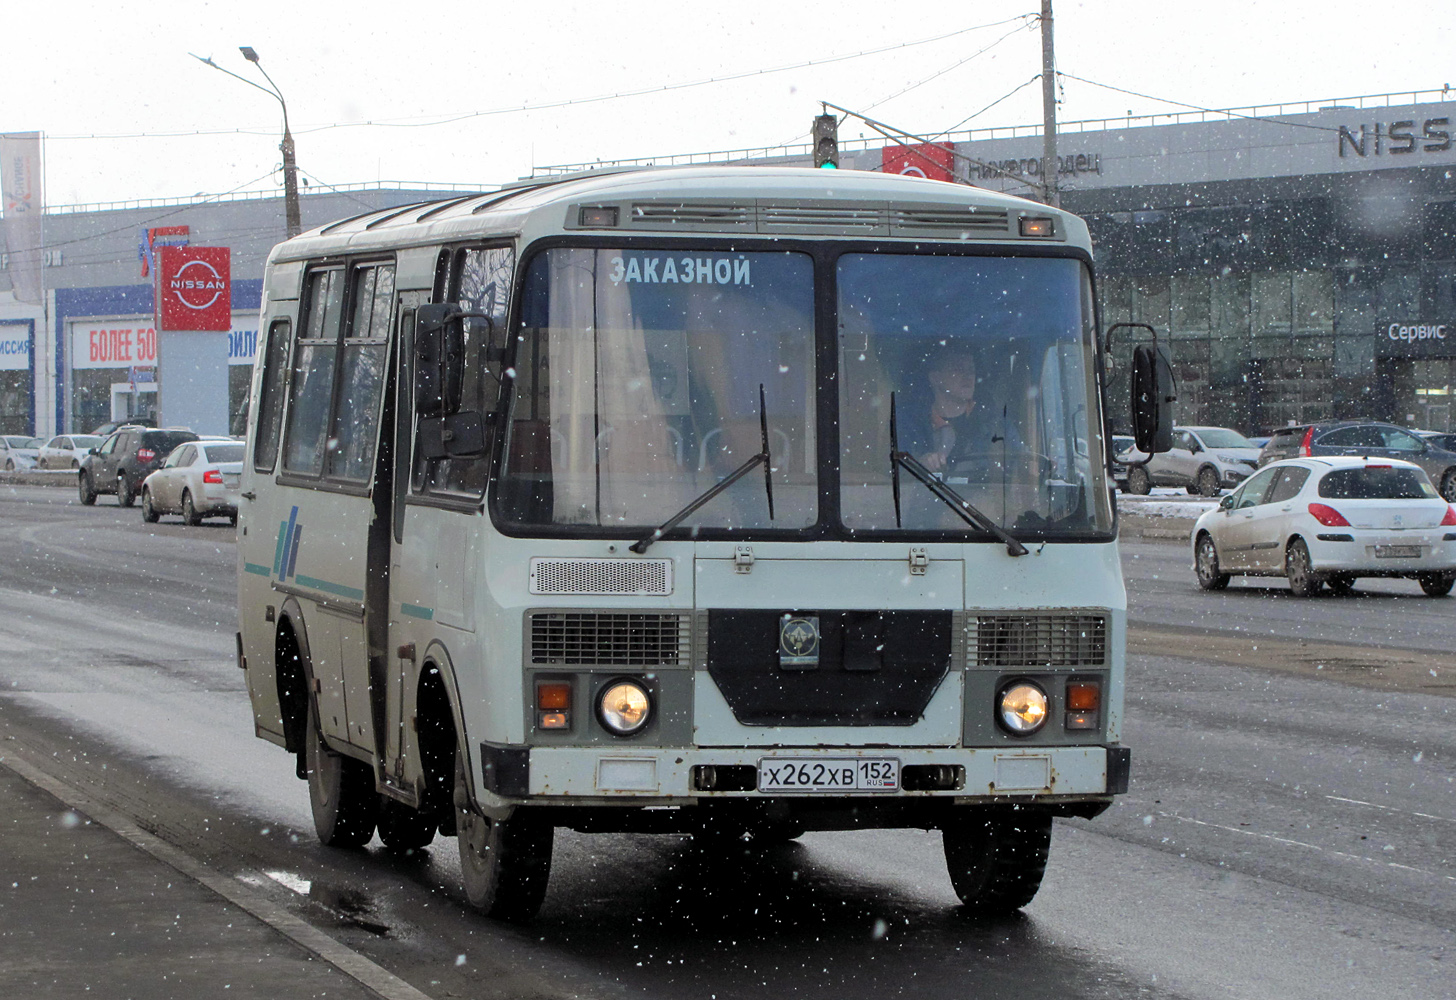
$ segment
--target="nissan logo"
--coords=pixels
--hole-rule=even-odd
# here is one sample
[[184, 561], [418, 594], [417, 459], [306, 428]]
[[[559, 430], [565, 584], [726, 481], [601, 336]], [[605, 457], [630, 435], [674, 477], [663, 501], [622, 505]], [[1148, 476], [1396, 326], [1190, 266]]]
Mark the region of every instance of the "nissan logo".
[[[194, 310], [205, 310], [211, 307], [226, 290], [226, 281], [212, 265], [202, 260], [192, 260], [183, 265], [169, 282], [169, 288], [183, 305]], [[189, 275], [189, 269], [200, 268], [204, 271], [193, 271]]]

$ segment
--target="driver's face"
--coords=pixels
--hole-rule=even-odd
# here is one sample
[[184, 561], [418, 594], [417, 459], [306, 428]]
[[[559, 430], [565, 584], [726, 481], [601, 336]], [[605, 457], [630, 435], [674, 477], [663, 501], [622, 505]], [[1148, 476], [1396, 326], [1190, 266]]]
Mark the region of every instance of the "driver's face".
[[976, 368], [974, 362], [968, 357], [963, 357], [948, 359], [944, 365], [931, 374], [932, 386], [938, 390], [962, 399], [969, 399], [974, 395], [976, 382]]

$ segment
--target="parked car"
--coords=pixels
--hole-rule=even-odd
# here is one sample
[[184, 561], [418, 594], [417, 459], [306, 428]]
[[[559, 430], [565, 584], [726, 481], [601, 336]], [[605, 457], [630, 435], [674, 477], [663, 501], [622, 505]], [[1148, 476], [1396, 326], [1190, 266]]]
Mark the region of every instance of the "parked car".
[[1278, 429], [1260, 453], [1259, 462], [1261, 467], [1286, 458], [1342, 455], [1375, 458], [1398, 459], [1415, 463], [1424, 469], [1442, 497], [1449, 502], [1456, 502], [1456, 453], [1437, 446], [1406, 429], [1382, 422], [1350, 420], [1323, 422]]
[[40, 447], [38, 453], [37, 466], [42, 469], [78, 469], [90, 450], [103, 441], [100, 437], [89, 435], [57, 435]]
[[151, 472], [160, 467], [173, 449], [186, 442], [197, 440], [198, 435], [186, 429], [156, 429], [137, 426], [126, 426], [115, 432], [89, 454], [83, 462], [78, 475], [79, 496], [83, 504], [94, 504], [98, 494], [115, 493], [121, 506], [132, 506], [142, 483]]
[[1202, 590], [1223, 589], [1232, 575], [1286, 576], [1295, 595], [1311, 596], [1327, 584], [1336, 592], [1349, 592], [1359, 577], [1402, 577], [1416, 579], [1428, 596], [1448, 595], [1456, 581], [1456, 506], [1440, 498], [1425, 471], [1415, 464], [1397, 460], [1332, 456], [1284, 460], [1265, 467], [1196, 521], [1192, 534], [1193, 565]]
[[155, 427], [155, 421], [148, 417], [135, 417], [120, 421], [110, 421], [95, 428], [89, 433], [103, 437], [125, 426], [134, 426]]
[[155, 523], [163, 514], [178, 513], [188, 525], [197, 525], [207, 516], [226, 516], [236, 525], [244, 444], [226, 439], [204, 439], [181, 444], [169, 454], [162, 466], [144, 479], [141, 491], [142, 520]]
[[1112, 455], [1111, 472], [1115, 486], [1123, 492], [1127, 492], [1127, 476], [1129, 467], [1125, 459], [1126, 453], [1135, 450], [1135, 439], [1130, 435], [1112, 435], [1110, 439], [1110, 450]]
[[1456, 432], [1444, 432], [1425, 431], [1417, 433], [1428, 445], [1449, 452], [1456, 452]]
[[24, 435], [2, 435], [0, 439], [0, 467], [7, 471], [22, 471], [33, 468], [37, 465], [39, 449], [45, 439], [29, 437]]
[[1174, 429], [1172, 450], [1153, 456], [1149, 462], [1146, 455], [1136, 450], [1127, 453], [1125, 460], [1129, 463], [1126, 490], [1132, 494], [1146, 495], [1153, 486], [1182, 486], [1192, 493], [1215, 497], [1221, 489], [1235, 487], [1254, 472], [1260, 452], [1241, 433], [1227, 428], [1213, 427], [1180, 427]]

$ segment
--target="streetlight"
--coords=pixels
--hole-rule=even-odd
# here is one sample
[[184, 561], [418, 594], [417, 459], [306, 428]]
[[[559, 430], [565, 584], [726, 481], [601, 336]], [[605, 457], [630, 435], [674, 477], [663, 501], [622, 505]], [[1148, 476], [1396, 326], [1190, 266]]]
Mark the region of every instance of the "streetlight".
[[286, 103], [280, 91], [261, 65], [257, 52], [250, 46], [241, 46], [240, 51], [246, 60], [256, 65], [270, 86], [266, 88], [216, 64], [213, 60], [192, 54], [198, 60], [276, 98], [282, 107], [284, 126], [283, 138], [280, 147], [283, 159], [286, 223], [287, 237], [291, 238], [301, 233], [301, 221], [298, 194], [294, 141], [289, 128]]

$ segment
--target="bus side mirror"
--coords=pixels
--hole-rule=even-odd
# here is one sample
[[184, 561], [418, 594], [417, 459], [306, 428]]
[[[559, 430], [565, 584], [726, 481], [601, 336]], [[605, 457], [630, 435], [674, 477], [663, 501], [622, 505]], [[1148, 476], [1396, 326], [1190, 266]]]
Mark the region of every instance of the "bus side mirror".
[[1140, 344], [1135, 347], [1132, 354], [1131, 375], [1131, 413], [1134, 435], [1138, 449], [1147, 454], [1167, 452], [1172, 448], [1173, 407], [1176, 397], [1172, 367], [1165, 350], [1159, 346]]
[[475, 410], [461, 411], [465, 361], [464, 321], [468, 318], [481, 318], [494, 325], [489, 314], [464, 310], [458, 303], [432, 303], [419, 306], [416, 312], [414, 386], [415, 411], [419, 418], [419, 447], [425, 458], [476, 457], [486, 453], [486, 427], [495, 414], [483, 414]]
[[442, 417], [458, 412], [460, 406], [464, 364], [464, 312], [457, 303], [433, 303], [420, 306], [417, 310], [415, 332], [414, 398], [416, 414], [422, 417]]

